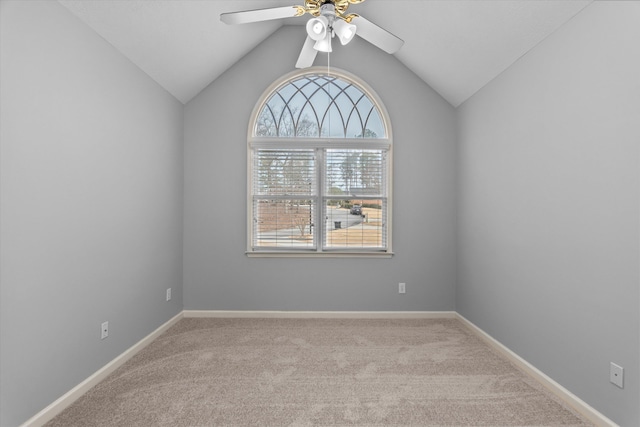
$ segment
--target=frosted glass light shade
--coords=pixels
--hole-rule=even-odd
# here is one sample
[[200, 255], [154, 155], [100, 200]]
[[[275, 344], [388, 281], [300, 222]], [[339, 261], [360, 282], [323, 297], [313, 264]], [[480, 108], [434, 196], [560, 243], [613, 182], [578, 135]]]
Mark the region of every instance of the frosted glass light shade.
[[327, 32], [325, 38], [317, 41], [316, 42], [314, 46], [315, 49], [322, 52], [332, 52], [331, 39], [331, 32]]
[[333, 25], [333, 29], [335, 33], [338, 37], [342, 45], [346, 45], [348, 43], [352, 40], [356, 33], [356, 26], [345, 21], [341, 19], [336, 19]]

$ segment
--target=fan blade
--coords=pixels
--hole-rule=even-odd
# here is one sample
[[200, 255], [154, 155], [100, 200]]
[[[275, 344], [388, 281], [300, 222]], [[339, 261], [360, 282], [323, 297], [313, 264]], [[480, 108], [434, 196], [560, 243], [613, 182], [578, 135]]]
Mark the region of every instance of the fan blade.
[[364, 18], [360, 16], [356, 16], [351, 22], [356, 26], [356, 34], [362, 38], [373, 44], [386, 52], [391, 54], [394, 53], [400, 49], [404, 43], [403, 40]]
[[299, 16], [304, 13], [304, 9], [300, 6], [283, 6], [285, 7], [268, 8], [236, 12], [222, 13], [220, 16], [221, 21], [227, 24], [240, 24], [271, 20]]
[[296, 68], [307, 68], [312, 66], [318, 52], [314, 47], [315, 41], [308, 36], [307, 37], [304, 44], [296, 64]]

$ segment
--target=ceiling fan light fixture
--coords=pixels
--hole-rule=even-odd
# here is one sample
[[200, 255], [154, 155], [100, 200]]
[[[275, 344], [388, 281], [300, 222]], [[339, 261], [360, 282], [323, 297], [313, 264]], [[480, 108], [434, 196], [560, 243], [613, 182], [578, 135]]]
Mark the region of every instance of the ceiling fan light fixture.
[[333, 25], [333, 29], [335, 33], [338, 37], [342, 45], [346, 45], [352, 40], [356, 33], [356, 25], [348, 23], [341, 19], [336, 19]]
[[308, 36], [316, 42], [324, 39], [329, 31], [329, 23], [327, 18], [323, 16], [318, 16], [320, 17], [313, 18], [308, 21], [306, 25], [306, 29]]
[[348, 44], [356, 34], [361, 38], [390, 54], [397, 52], [402, 46], [404, 41], [356, 13], [347, 13], [349, 6], [361, 3], [366, 0], [304, 0], [304, 6], [284, 6], [224, 13], [220, 15], [221, 21], [227, 24], [239, 24], [298, 17], [308, 14], [313, 16], [306, 23], [307, 36], [295, 67], [302, 68], [311, 67], [318, 51], [328, 53], [332, 51], [332, 38], [337, 36], [343, 46]]
[[332, 32], [328, 31], [325, 37], [325, 38], [316, 41], [315, 45], [314, 43], [314, 49], [318, 51], [327, 53], [332, 52], [331, 40], [332, 36]]

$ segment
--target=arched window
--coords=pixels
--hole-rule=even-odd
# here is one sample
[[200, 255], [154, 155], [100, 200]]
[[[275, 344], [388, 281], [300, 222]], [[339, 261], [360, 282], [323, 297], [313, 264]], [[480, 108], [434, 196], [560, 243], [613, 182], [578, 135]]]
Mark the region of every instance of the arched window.
[[311, 68], [289, 74], [266, 91], [254, 109], [250, 123], [248, 139], [249, 173], [248, 254], [352, 254], [390, 254], [391, 173], [391, 136], [389, 120], [383, 105], [373, 91], [355, 77], [343, 71], [332, 69], [328, 76], [325, 69]]

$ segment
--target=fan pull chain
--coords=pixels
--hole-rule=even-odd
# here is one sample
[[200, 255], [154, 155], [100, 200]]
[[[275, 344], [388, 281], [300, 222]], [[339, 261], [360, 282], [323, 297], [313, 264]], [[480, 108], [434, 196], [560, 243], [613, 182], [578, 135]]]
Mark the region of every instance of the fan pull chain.
[[327, 73], [328, 89], [329, 101], [329, 105], [328, 124], [329, 122], [328, 137], [332, 136], [331, 135], [331, 108], [330, 110], [332, 98], [331, 97], [331, 90], [330, 69], [330, 53], [332, 52], [328, 52], [327, 55]]

